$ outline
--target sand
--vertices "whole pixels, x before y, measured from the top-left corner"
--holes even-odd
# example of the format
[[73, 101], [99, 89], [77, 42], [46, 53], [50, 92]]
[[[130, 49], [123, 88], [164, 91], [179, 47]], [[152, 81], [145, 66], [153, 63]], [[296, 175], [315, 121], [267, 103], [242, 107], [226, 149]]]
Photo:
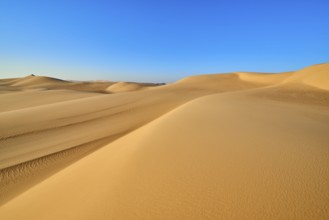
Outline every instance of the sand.
[[299, 71], [276, 74], [239, 72], [235, 73], [192, 76], [167, 85], [161, 85], [125, 82], [70, 82], [47, 77], [33, 76], [22, 78], [0, 80], [0, 219], [329, 219], [329, 63], [307, 67]]

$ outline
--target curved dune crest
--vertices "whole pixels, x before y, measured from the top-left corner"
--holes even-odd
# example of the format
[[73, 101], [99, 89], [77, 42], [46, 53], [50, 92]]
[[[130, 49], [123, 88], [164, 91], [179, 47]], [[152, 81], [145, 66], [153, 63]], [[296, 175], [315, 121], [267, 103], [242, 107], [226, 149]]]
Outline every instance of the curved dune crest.
[[199, 75], [187, 77], [177, 81], [173, 84], [167, 86], [172, 87], [189, 89], [206, 90], [217, 92], [233, 91], [249, 89], [259, 87], [260, 85], [253, 82], [249, 82], [241, 80], [236, 74], [213, 74]]
[[283, 83], [304, 84], [321, 89], [328, 90], [329, 90], [329, 63], [323, 63], [325, 64], [320, 64], [311, 66], [295, 72], [292, 76], [286, 79]]
[[274, 85], [282, 82], [288, 78], [293, 74], [293, 72], [279, 73], [276, 74], [272, 73], [256, 73], [242, 72], [238, 72], [234, 74], [236, 74], [238, 75], [240, 79], [245, 81], [263, 84], [268, 85]]

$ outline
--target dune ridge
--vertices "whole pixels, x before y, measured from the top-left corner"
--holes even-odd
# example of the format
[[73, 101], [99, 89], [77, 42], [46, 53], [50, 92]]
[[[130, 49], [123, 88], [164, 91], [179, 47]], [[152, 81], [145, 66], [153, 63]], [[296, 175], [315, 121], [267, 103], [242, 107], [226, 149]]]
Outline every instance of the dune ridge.
[[258, 83], [266, 85], [276, 85], [282, 82], [288, 78], [293, 74], [293, 72], [289, 72], [277, 74], [265, 73], [257, 73], [241, 72], [237, 72], [238, 77], [242, 80], [250, 82]]
[[[275, 74], [242, 72], [193, 76], [162, 86], [132, 83], [86, 82], [79, 85], [79, 90], [70, 86], [63, 90], [62, 81], [49, 82], [48, 77], [35, 80], [28, 79], [0, 80], [0, 100], [7, 105], [0, 112], [0, 219], [203, 219], [329, 219], [329, 152], [327, 147], [329, 143], [329, 63], [308, 67], [298, 71]], [[32, 85], [41, 85], [40, 90], [30, 90]]]
[[325, 64], [320, 64], [304, 68], [304, 69], [297, 71], [290, 77], [285, 80], [284, 83], [297, 83], [295, 84], [301, 83], [317, 88], [327, 90], [329, 90], [328, 83], [329, 85], [329, 64], [327, 63], [323, 63]]
[[142, 83], [124, 82], [118, 82], [114, 84], [109, 86], [106, 90], [108, 92], [114, 93], [121, 92], [128, 92], [141, 90], [146, 89], [153, 86], [156, 86], [156, 84], [146, 83]]

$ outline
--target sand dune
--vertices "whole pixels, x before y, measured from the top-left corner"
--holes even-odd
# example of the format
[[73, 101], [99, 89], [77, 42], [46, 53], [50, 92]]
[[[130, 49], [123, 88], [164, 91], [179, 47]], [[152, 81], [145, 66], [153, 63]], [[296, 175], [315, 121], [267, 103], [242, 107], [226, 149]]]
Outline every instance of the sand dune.
[[262, 86], [254, 82], [250, 82], [242, 80], [235, 74], [216, 74], [200, 75], [188, 77], [180, 80], [175, 83], [167, 86], [173, 88], [185, 89], [191, 91], [203, 91], [201, 90], [212, 92], [212, 93], [217, 92], [225, 92], [242, 90], [254, 88]]
[[285, 80], [284, 83], [296, 83], [294, 84], [302, 83], [307, 85], [310, 86], [322, 89], [329, 90], [329, 63], [324, 63], [326, 64], [320, 64], [308, 67], [299, 71], [297, 71], [290, 77]]
[[[50, 82], [51, 78], [1, 80], [0, 102], [4, 104], [0, 109], [0, 219], [329, 219], [329, 90], [329, 63], [309, 67], [299, 71], [279, 74], [243, 73], [200, 75], [189, 77], [168, 85], [143, 89], [146, 85], [131, 83], [92, 82], [79, 85], [80, 89], [67, 87], [63, 90], [61, 81]], [[26, 89], [32, 85], [41, 85], [38, 90]], [[46, 87], [52, 90], [43, 90], [42, 85]]]
[[15, 91], [36, 89], [47, 90], [63, 90], [78, 91], [98, 93], [109, 93], [128, 92], [135, 91], [157, 86], [162, 84], [148, 83], [122, 82], [102, 81], [101, 80], [88, 82], [84, 81], [67, 81], [50, 77], [30, 75], [24, 78], [8, 79], [4, 79], [0, 80], [1, 91]]
[[46, 90], [57, 90], [61, 89], [63, 90], [80, 91], [87, 92], [106, 93], [106, 88], [115, 83], [116, 82], [104, 81], [87, 82], [79, 81], [67, 81], [50, 77], [42, 76], [29, 75], [29, 76], [23, 78], [19, 78], [0, 81], [0, 85], [2, 86], [2, 91], [10, 91], [31, 90], [35, 89]]
[[278, 74], [260, 73], [251, 73], [243, 72], [240, 72], [236, 73], [240, 79], [249, 82], [258, 83], [266, 85], [276, 85], [282, 82], [288, 78], [294, 73], [292, 72], [282, 73]]
[[69, 83], [66, 81], [54, 78], [49, 77], [37, 76], [31, 75], [20, 79], [18, 79], [10, 82], [13, 83], [10, 85], [14, 86], [18, 86], [35, 87], [45, 87], [50, 84], [51, 86], [60, 84]]
[[136, 83], [120, 82], [118, 82], [110, 86], [105, 90], [108, 92], [114, 92], [112, 93], [134, 91], [143, 89], [146, 87], [142, 84]]

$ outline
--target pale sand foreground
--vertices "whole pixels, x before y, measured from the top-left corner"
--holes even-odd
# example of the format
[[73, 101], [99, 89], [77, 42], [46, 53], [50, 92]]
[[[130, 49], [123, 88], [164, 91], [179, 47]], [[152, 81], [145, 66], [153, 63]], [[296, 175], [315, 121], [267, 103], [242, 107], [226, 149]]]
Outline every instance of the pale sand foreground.
[[240, 73], [193, 76], [165, 86], [132, 83], [96, 82], [90, 83], [61, 81], [56, 79], [32, 76], [26, 78], [0, 80], [0, 199], [0, 219], [206, 219], [329, 219], [329, 63], [309, 67], [299, 71], [279, 74]]

